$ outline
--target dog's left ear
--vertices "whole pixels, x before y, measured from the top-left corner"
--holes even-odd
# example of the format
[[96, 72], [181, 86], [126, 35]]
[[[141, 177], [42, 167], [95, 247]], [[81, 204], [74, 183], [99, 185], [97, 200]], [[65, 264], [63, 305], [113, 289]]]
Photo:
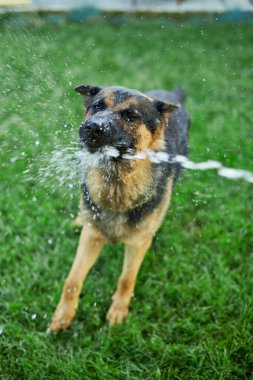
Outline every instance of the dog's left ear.
[[85, 96], [94, 96], [98, 94], [102, 89], [103, 88], [99, 86], [95, 86], [82, 84], [76, 87], [75, 86], [75, 91]]
[[154, 103], [157, 110], [162, 114], [169, 114], [176, 110], [180, 105], [180, 104], [173, 103], [156, 100]]

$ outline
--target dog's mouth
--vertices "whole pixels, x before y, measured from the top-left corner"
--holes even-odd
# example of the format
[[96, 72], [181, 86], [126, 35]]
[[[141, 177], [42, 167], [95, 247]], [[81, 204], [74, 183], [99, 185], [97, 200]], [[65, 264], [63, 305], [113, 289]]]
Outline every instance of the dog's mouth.
[[134, 145], [130, 145], [126, 143], [122, 142], [114, 143], [115, 144], [109, 143], [101, 144], [101, 143], [94, 140], [95, 141], [89, 141], [81, 140], [80, 143], [81, 148], [87, 150], [91, 153], [102, 152], [107, 149], [108, 146], [112, 148], [113, 150], [118, 152], [119, 155], [123, 155], [135, 151], [135, 149]]
[[107, 162], [108, 160], [117, 161], [123, 159], [127, 156], [132, 155], [136, 153], [136, 149], [133, 146], [129, 147], [128, 145], [124, 144], [106, 145], [102, 146], [96, 145], [97, 144], [87, 146], [87, 144], [83, 142], [81, 142], [81, 147], [82, 149], [87, 151], [91, 154], [98, 157], [98, 155], [101, 159], [104, 158]]

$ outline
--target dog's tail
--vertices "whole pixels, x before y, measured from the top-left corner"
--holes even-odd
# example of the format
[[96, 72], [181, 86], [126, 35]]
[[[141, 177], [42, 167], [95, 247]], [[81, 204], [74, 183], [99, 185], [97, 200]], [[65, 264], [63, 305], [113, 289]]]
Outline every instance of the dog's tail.
[[180, 86], [176, 86], [172, 91], [176, 98], [179, 103], [184, 104], [185, 99], [186, 97], [186, 93]]

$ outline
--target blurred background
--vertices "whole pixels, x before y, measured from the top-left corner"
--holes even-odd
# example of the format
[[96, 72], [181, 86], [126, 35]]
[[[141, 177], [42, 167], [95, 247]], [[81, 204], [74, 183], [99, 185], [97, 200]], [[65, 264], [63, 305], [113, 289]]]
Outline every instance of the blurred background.
[[187, 11], [191, 12], [195, 11], [214, 11], [221, 12], [233, 9], [238, 9], [246, 11], [252, 10], [252, 0], [154, 0], [96, 0], [57, 0], [53, 1], [47, 0], [0, 0], [0, 5], [11, 6], [20, 5], [24, 5], [32, 7], [31, 9], [38, 9], [65, 10], [85, 6], [93, 6], [103, 10], [122, 10], [126, 11], [133, 10], [162, 11], [179, 12], [183, 12]]
[[136, 16], [140, 18], [158, 19], [163, 17], [163, 21], [168, 23], [179, 19], [186, 18], [189, 22], [216, 21], [230, 21], [234, 22], [247, 21], [252, 22], [253, 0], [155, 0], [75, 0], [0, 0], [0, 14], [16, 13], [31, 14], [36, 12], [41, 16], [45, 16], [44, 21], [55, 24], [59, 24], [65, 21], [74, 21], [78, 22], [91, 21], [95, 21], [99, 19], [109, 19], [119, 24], [123, 22], [131, 16]]

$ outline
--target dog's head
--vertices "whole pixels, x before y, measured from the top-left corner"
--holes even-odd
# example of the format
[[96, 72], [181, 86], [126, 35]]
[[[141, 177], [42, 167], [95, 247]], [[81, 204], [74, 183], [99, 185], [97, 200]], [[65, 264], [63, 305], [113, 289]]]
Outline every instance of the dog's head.
[[122, 87], [111, 87], [103, 88], [98, 86], [80, 85], [74, 89], [79, 93], [85, 96], [85, 100], [86, 116], [80, 128], [79, 133], [82, 147], [86, 149], [91, 153], [102, 151], [106, 147], [112, 147], [118, 150], [120, 156], [125, 153], [140, 151], [147, 149], [162, 149], [164, 128], [169, 118], [169, 114], [175, 110], [177, 106], [173, 104], [155, 100], [136, 90], [133, 90]]

